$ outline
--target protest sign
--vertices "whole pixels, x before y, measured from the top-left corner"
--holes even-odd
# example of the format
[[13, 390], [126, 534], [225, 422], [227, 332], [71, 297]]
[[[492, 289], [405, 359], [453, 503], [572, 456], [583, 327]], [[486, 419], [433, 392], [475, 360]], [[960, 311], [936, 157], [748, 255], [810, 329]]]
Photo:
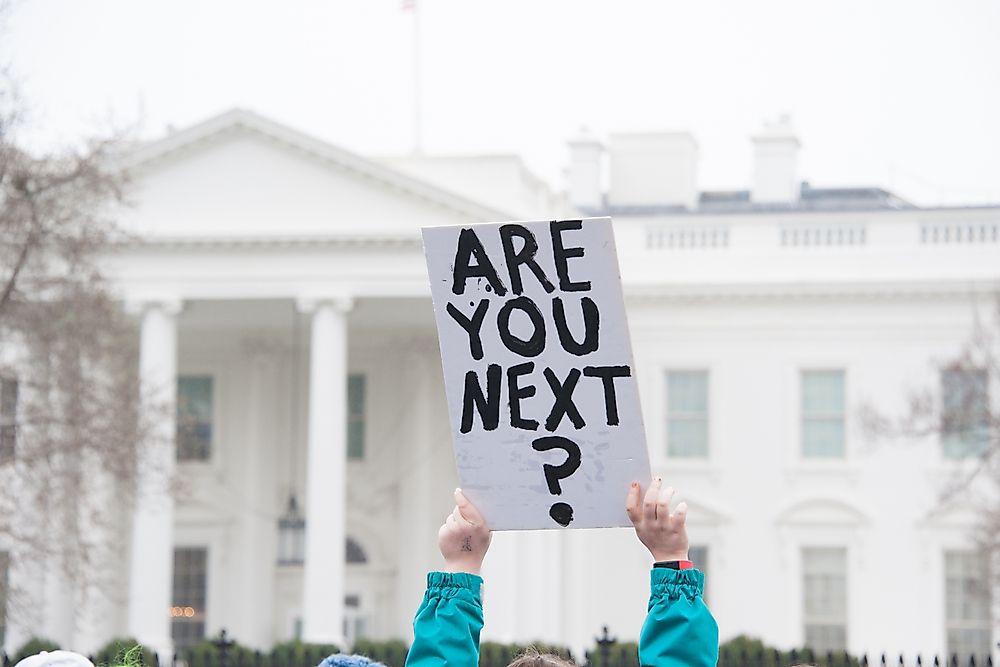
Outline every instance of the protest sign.
[[611, 220], [605, 217], [580, 220], [502, 223], [423, 228], [423, 238], [441, 350], [447, 399], [461, 486], [494, 530], [630, 526], [623, 507], [631, 480], [648, 481], [650, 473]]

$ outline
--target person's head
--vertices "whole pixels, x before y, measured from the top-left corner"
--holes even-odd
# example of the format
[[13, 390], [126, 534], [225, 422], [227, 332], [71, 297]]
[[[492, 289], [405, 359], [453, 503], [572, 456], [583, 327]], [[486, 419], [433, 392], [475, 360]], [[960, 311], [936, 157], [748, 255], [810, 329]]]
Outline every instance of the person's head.
[[83, 655], [74, 652], [61, 650], [45, 651], [24, 658], [17, 663], [15, 667], [94, 667], [93, 663]]
[[533, 648], [528, 648], [526, 651], [509, 663], [508, 667], [575, 667], [574, 664], [558, 656], [550, 654], [541, 654]]

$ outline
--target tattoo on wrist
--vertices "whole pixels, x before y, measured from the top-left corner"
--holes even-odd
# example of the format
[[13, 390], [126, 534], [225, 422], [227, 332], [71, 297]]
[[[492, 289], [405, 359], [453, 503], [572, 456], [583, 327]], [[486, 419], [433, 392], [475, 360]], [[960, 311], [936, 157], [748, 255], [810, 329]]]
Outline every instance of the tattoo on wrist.
[[466, 552], [472, 552], [471, 537], [465, 537], [461, 547], [461, 551]]

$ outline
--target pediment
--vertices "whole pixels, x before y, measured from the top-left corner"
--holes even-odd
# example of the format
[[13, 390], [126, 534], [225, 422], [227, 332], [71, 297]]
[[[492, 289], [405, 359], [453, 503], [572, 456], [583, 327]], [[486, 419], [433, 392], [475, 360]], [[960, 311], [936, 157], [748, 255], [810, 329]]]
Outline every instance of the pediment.
[[868, 523], [868, 518], [862, 511], [850, 504], [838, 499], [821, 498], [804, 500], [789, 506], [778, 515], [777, 524], [790, 525], [814, 526], [818, 525], [847, 527], [852, 526], [860, 526]]
[[935, 506], [926, 512], [922, 518], [918, 520], [918, 525], [928, 528], [937, 529], [951, 528], [972, 529], [981, 524], [984, 517], [984, 509], [970, 503], [966, 504], [955, 502]]
[[121, 164], [130, 176], [130, 207], [125, 214], [126, 226], [142, 235], [158, 237], [237, 236], [317, 236], [342, 234], [411, 232], [417, 236], [420, 226], [500, 220], [508, 217], [502, 212], [458, 196], [350, 152], [245, 111], [237, 109], [133, 151]]
[[700, 524], [709, 525], [713, 526], [723, 524], [728, 522], [728, 516], [722, 511], [696, 499], [692, 499], [686, 496], [683, 498], [688, 505], [688, 522], [695, 525]]

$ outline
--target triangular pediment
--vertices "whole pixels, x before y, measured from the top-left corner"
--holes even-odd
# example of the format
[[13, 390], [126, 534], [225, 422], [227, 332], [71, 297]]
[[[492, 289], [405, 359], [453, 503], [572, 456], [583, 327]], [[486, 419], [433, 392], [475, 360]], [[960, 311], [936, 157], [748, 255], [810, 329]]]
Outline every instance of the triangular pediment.
[[244, 110], [234, 110], [137, 149], [122, 162], [131, 182], [130, 200], [134, 203], [125, 216], [138, 232], [159, 237], [226, 236], [316, 236], [344, 234], [410, 232], [417, 234], [421, 226], [501, 220], [508, 217], [502, 212], [458, 196], [427, 183]]

